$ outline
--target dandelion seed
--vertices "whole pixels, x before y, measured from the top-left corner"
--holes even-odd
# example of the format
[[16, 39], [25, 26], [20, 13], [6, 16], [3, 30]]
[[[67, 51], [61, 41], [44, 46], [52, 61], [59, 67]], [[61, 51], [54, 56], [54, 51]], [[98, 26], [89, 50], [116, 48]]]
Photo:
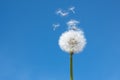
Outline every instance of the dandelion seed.
[[56, 28], [57, 28], [61, 25], [57, 23], [58, 24], [53, 24], [53, 29], [55, 32]]
[[67, 22], [68, 29], [78, 29], [77, 26], [80, 22], [76, 20], [73, 19]]
[[57, 10], [56, 14], [57, 14], [64, 17], [65, 16], [66, 16], [70, 13], [61, 9], [58, 10]]
[[75, 10], [74, 12], [75, 7], [73, 6], [69, 8], [69, 11], [73, 11], [71, 12], [75, 14]]

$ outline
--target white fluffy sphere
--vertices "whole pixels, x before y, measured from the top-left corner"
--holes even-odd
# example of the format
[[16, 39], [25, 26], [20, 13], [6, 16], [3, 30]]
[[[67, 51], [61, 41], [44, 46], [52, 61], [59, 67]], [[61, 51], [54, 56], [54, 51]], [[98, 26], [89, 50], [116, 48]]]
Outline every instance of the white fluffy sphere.
[[86, 40], [84, 36], [84, 34], [82, 30], [69, 30], [63, 33], [62, 34], [59, 39], [59, 45], [62, 50], [69, 53], [71, 52], [76, 53], [78, 53], [82, 51], [86, 44]]

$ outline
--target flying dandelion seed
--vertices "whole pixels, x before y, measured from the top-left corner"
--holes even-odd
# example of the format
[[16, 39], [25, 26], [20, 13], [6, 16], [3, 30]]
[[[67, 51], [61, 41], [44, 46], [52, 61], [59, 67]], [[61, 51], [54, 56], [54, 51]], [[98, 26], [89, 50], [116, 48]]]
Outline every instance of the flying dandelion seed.
[[68, 27], [68, 30], [73, 30], [77, 31], [80, 30], [78, 27], [74, 26], [72, 27]]
[[78, 28], [77, 27], [77, 26], [80, 22], [76, 20], [72, 19], [67, 22], [68, 29], [80, 29]]
[[75, 10], [74, 12], [75, 7], [73, 6], [71, 7], [67, 10], [71, 11], [73, 11], [71, 12], [75, 14]]
[[54, 32], [59, 26], [60, 28], [60, 24], [56, 23], [58, 24], [53, 24], [53, 28]]
[[66, 16], [70, 13], [61, 9], [58, 10], [57, 10], [56, 14], [57, 14], [64, 17], [65, 16]]

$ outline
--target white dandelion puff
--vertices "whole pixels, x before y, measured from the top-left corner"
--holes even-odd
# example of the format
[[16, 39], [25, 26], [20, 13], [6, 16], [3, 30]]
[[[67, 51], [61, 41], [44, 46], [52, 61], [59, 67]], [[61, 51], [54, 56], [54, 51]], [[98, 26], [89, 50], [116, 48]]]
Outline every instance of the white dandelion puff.
[[54, 31], [61, 25], [57, 23], [58, 24], [53, 24], [52, 27], [53, 25], [53, 29]]
[[56, 14], [57, 14], [64, 17], [65, 16], [66, 16], [70, 13], [61, 9], [58, 10], [57, 10]]
[[75, 7], [73, 6], [71, 7], [67, 10], [72, 11], [72, 13], [76, 14], [75, 13], [75, 9], [74, 11]]
[[78, 31], [73, 30], [69, 30], [65, 32], [60, 36], [59, 41], [59, 45], [62, 50], [66, 52], [71, 53], [69, 52], [77, 53], [81, 52], [84, 48], [86, 44], [86, 38], [84, 36], [84, 32], [81, 30], [76, 30]]

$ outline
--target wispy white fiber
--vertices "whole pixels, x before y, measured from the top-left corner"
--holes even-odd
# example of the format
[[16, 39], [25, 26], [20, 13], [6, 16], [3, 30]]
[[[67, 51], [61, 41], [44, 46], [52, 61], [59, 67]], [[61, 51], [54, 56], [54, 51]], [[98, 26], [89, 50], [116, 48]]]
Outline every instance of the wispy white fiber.
[[72, 13], [76, 14], [75, 13], [75, 9], [74, 11], [75, 7], [73, 6], [71, 7], [67, 10], [72, 11]]
[[64, 17], [65, 16], [66, 16], [70, 13], [67, 11], [65, 11], [61, 9], [60, 9], [56, 11], [56, 15], [57, 14]]
[[60, 25], [59, 23], [51, 25], [53, 26], [53, 27], [54, 32]]
[[81, 30], [76, 26], [71, 26], [73, 27], [68, 27], [68, 30], [74, 30], [76, 31]]
[[77, 26], [80, 22], [76, 20], [72, 19], [71, 20], [67, 22], [68, 29], [74, 28], [78, 27]]
[[69, 53], [72, 51], [73, 53], [77, 53], [81, 52], [84, 48], [86, 44], [86, 38], [84, 36], [84, 32], [83, 31], [79, 29], [80, 30], [75, 31], [77, 30], [69, 30], [63, 33], [62, 34], [59, 39], [59, 45], [62, 50]]

